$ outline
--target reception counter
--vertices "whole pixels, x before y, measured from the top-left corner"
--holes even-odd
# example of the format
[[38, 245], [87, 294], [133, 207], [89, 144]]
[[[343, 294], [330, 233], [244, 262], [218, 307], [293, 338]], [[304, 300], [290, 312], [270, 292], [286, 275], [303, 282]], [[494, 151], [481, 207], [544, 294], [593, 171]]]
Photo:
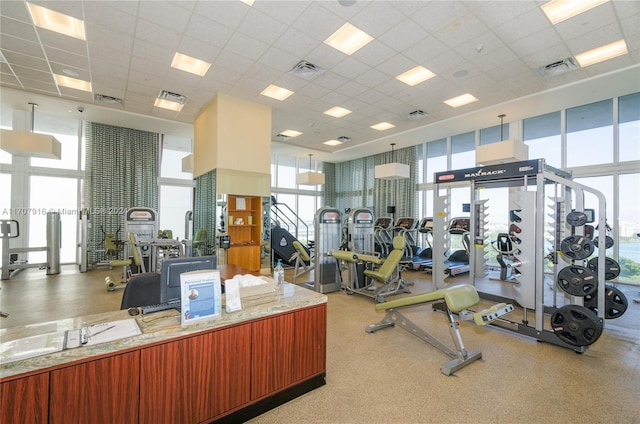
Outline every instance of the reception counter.
[[[284, 293], [269, 292], [242, 298], [243, 309], [233, 313], [225, 313], [213, 320], [186, 326], [180, 326], [180, 313], [174, 310], [134, 316], [143, 334], [105, 343], [81, 347], [0, 365], [0, 423], [184, 423], [241, 422], [324, 384], [326, 368], [326, 296], [298, 286], [286, 284]], [[125, 310], [1, 330], [2, 342], [43, 334], [80, 328], [83, 323], [91, 325], [132, 318]]]

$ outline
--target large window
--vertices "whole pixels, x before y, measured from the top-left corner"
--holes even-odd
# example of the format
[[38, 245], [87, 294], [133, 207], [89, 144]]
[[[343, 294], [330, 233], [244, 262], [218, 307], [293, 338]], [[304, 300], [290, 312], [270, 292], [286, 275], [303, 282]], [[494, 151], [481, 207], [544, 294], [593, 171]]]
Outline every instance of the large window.
[[528, 146], [530, 159], [538, 159], [543, 158], [547, 164], [557, 168], [562, 167], [561, 156], [562, 147], [561, 138], [561, 112], [555, 112], [523, 120], [523, 140]]
[[[33, 211], [29, 216], [29, 247], [46, 246], [47, 221], [46, 211], [60, 211], [61, 225], [61, 244], [60, 259], [61, 263], [75, 263], [76, 259], [78, 210], [77, 194], [78, 190], [78, 180], [74, 178], [69, 178], [42, 176], [31, 176], [30, 182], [29, 211]], [[41, 263], [46, 261], [46, 252], [29, 252], [29, 263]], [[57, 188], [52, 191], [52, 187]]]
[[80, 121], [76, 119], [68, 119], [37, 113], [34, 123], [34, 130], [39, 133], [53, 135], [61, 144], [61, 160], [53, 159], [31, 158], [31, 166], [61, 169], [77, 170], [79, 166], [78, 162], [79, 154], [79, 129]]
[[640, 93], [636, 93], [631, 95], [625, 96], [619, 98], [619, 125], [618, 129], [619, 139], [619, 161], [633, 161], [640, 160]]
[[620, 281], [635, 282], [640, 282], [640, 192], [637, 187], [640, 187], [640, 173], [620, 175], [619, 180], [619, 187], [618, 254], [621, 268]]
[[567, 152], [566, 166], [570, 168], [600, 164], [613, 163], [613, 100], [606, 100], [569, 109], [566, 110]]
[[191, 238], [191, 234], [185, 234], [185, 229], [187, 224], [185, 221], [187, 211], [191, 211], [193, 188], [181, 186], [161, 185], [160, 190], [159, 230], [171, 230], [174, 239], [179, 238], [180, 239]]
[[[11, 180], [11, 175], [4, 173], [0, 173], [0, 185], [3, 189], [2, 191], [2, 195], [0, 195], [0, 220], [11, 219]], [[2, 243], [0, 243], [0, 259], [2, 256]]]
[[296, 188], [295, 179], [296, 181], [296, 158], [294, 157], [279, 156], [277, 164], [277, 186], [280, 188], [289, 188], [293, 189]]
[[464, 134], [458, 135], [451, 137], [451, 170], [475, 167], [475, 132], [469, 132]]
[[427, 152], [426, 181], [427, 182], [434, 182], [434, 174], [438, 172], [447, 171], [447, 139], [441, 139], [439, 140], [433, 141], [426, 144]]
[[505, 123], [504, 125], [498, 125], [486, 128], [480, 130], [480, 139], [479, 141], [480, 145], [485, 145], [509, 139], [509, 123]]
[[192, 140], [168, 135], [163, 135], [163, 142], [161, 166], [161, 178], [170, 178], [192, 180], [194, 175], [191, 171], [183, 172], [182, 169], [182, 162], [185, 157], [190, 154], [192, 150], [191, 145], [191, 141]]

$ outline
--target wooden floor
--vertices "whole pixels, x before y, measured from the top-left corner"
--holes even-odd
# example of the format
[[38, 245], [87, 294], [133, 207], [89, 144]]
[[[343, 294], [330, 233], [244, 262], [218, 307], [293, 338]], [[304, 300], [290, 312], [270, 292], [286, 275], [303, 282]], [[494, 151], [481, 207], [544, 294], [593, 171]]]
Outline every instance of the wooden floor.
[[[328, 294], [327, 357], [327, 384], [252, 420], [256, 423], [445, 423], [458, 424], [462, 422], [511, 424], [518, 422], [536, 423], [565, 422], [596, 423], [640, 423], [640, 304], [632, 302], [634, 298], [640, 298], [640, 286], [618, 286], [630, 301], [626, 313], [618, 319], [606, 321], [603, 335], [581, 355], [560, 347], [496, 328], [480, 327], [464, 322], [460, 325], [466, 348], [482, 350], [483, 358], [449, 377], [442, 375], [438, 368], [450, 359], [438, 350], [402, 329], [393, 328], [370, 334], [364, 331], [366, 325], [380, 321], [384, 314], [375, 311], [373, 299], [340, 291]], [[42, 270], [25, 270], [10, 280], [0, 281], [0, 309], [10, 316], [0, 319], [0, 328], [5, 328], [120, 309], [122, 288], [108, 293], [103, 279], [109, 275], [119, 278], [119, 270], [100, 269], [80, 274], [75, 266], [63, 266], [61, 274], [47, 277]], [[408, 315], [446, 343], [451, 344], [446, 320], [427, 306], [408, 310]], [[423, 272], [406, 271], [402, 274], [411, 284], [412, 294], [433, 291], [431, 276]], [[488, 283], [499, 293], [503, 288], [501, 283]], [[287, 269], [286, 280], [291, 282], [292, 270]], [[308, 274], [297, 281], [311, 280], [313, 274]], [[463, 275], [451, 282], [465, 282]]]

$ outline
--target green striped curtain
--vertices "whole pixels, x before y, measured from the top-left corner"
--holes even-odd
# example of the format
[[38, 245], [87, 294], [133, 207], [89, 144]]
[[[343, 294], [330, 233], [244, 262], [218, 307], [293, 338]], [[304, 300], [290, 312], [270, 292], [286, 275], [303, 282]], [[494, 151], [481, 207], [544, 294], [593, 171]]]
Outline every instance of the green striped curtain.
[[207, 245], [212, 246], [216, 244], [212, 241], [215, 240], [216, 224], [216, 170], [212, 170], [207, 173], [200, 176], [195, 179], [196, 184], [195, 203], [193, 222], [194, 233], [199, 229], [203, 229], [207, 231], [208, 240]]
[[[90, 211], [92, 224], [88, 234], [94, 244], [93, 249], [100, 249], [98, 242], [104, 238], [104, 233], [110, 232], [122, 239], [127, 237], [124, 233], [124, 212], [130, 207], [148, 207], [158, 211], [158, 188], [157, 179], [159, 171], [159, 134], [96, 123], [86, 122], [84, 134], [86, 149], [86, 176], [83, 193], [83, 205]], [[100, 257], [89, 257], [90, 261], [100, 260]]]
[[410, 176], [408, 179], [388, 180], [375, 179], [374, 188], [375, 208], [378, 212], [375, 216], [386, 216], [386, 206], [396, 206], [396, 210], [395, 217], [415, 217], [418, 210], [418, 201], [416, 190], [418, 175], [417, 165], [418, 147], [416, 146], [397, 150], [392, 153], [388, 152], [374, 156], [375, 165], [378, 165], [395, 162], [410, 165]]
[[[396, 205], [396, 217], [405, 216], [415, 216], [418, 209], [418, 202], [416, 192], [417, 178], [418, 174], [417, 167], [418, 146], [393, 151], [393, 155], [389, 152], [335, 164], [334, 178], [332, 180], [327, 171], [327, 181], [334, 181], [336, 187], [325, 187], [325, 196], [328, 201], [333, 201], [335, 206], [342, 211], [348, 208], [361, 207], [373, 207], [375, 216], [387, 216], [386, 207]], [[410, 178], [399, 180], [383, 180], [375, 179], [374, 171], [375, 165], [396, 162], [410, 165]], [[328, 164], [324, 164], [326, 169]]]

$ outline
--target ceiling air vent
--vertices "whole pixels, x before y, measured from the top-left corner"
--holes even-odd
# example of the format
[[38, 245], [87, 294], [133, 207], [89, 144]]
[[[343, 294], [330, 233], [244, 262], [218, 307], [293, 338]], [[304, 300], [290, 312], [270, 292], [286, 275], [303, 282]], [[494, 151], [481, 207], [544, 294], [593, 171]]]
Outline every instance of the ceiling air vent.
[[186, 100], [187, 100], [186, 96], [168, 91], [166, 90], [162, 90], [158, 96], [158, 98], [162, 99], [181, 104], [185, 104]]
[[306, 80], [312, 80], [325, 71], [323, 69], [317, 66], [304, 60], [302, 60], [295, 65], [289, 72], [291, 74]]
[[416, 110], [412, 112], [411, 112], [407, 115], [407, 119], [410, 120], [417, 120], [422, 119], [428, 116], [429, 115], [425, 112], [421, 110]]
[[353, 139], [350, 137], [345, 136], [341, 136], [337, 138], [337, 141], [344, 142], [342, 143], [349, 142]]
[[551, 77], [573, 70], [578, 68], [578, 66], [574, 60], [574, 59], [570, 57], [547, 65], [542, 67], [537, 70], [544, 77]]
[[288, 141], [291, 137], [280, 133], [276, 135], [275, 135], [272, 140], [277, 141], [283, 142]]
[[94, 101], [107, 104], [114, 105], [122, 105], [123, 101], [122, 99], [111, 96], [100, 94], [94, 94]]

